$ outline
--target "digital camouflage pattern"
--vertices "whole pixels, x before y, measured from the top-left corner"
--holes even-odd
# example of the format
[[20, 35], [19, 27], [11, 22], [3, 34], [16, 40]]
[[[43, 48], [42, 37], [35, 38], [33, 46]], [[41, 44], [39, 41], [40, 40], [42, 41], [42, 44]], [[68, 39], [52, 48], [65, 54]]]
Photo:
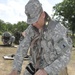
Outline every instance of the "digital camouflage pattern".
[[10, 35], [12, 34], [8, 32], [4, 32], [2, 35], [2, 41], [4, 45], [13, 45], [11, 44], [15, 41], [15, 37], [12, 35]]
[[41, 3], [40, 4], [39, 0], [28, 0], [30, 1], [26, 4], [25, 9], [25, 13], [27, 16], [27, 23], [29, 24], [36, 23], [34, 22], [38, 21], [38, 19], [40, 15], [43, 10]]
[[[60, 71], [66, 67], [70, 59], [72, 44], [72, 42], [69, 36], [67, 36], [67, 34], [68, 30], [61, 24], [59, 22], [53, 21], [49, 21], [47, 25], [44, 26], [42, 33], [37, 30], [31, 25], [29, 25], [29, 26], [25, 31], [25, 36], [23, 40], [21, 41], [17, 51], [15, 57], [13, 64], [13, 69], [16, 69], [20, 75], [21, 70], [24, 57], [27, 55], [28, 50], [31, 45], [32, 40], [34, 40], [34, 38], [40, 34], [42, 35], [41, 38], [40, 44], [41, 43], [40, 45], [37, 40], [37, 42], [36, 42], [30, 52], [31, 52], [30, 59], [29, 63], [30, 61], [33, 64], [34, 68], [37, 62], [37, 57], [39, 46], [39, 44], [42, 50], [41, 54], [40, 55], [41, 58], [40, 59], [39, 68], [44, 68], [48, 74], [49, 75], [58, 75]], [[24, 74], [25, 75], [32, 75], [26, 70]]]
[[[43, 68], [48, 74], [49, 75], [58, 75], [60, 71], [66, 67], [70, 59], [71, 50], [72, 46], [72, 42], [70, 38], [67, 34], [68, 30], [61, 24], [58, 22], [50, 20], [50, 17], [46, 17], [49, 16], [45, 13], [46, 14], [45, 18], [46, 20], [44, 21], [47, 21], [43, 27], [43, 29], [41, 30], [39, 30], [31, 25], [32, 24], [38, 21], [38, 20], [40, 16], [41, 12], [43, 12], [42, 6], [40, 2], [37, 0], [28, 0], [30, 1], [26, 4], [25, 8], [25, 12], [27, 16], [27, 23], [30, 24], [26, 30], [25, 31], [25, 36], [23, 40], [21, 41], [16, 54], [15, 57], [13, 64], [13, 70], [16, 69], [20, 75], [21, 70], [24, 57], [26, 56], [29, 48], [30, 46], [30, 61], [28, 62], [32, 63], [33, 66], [36, 70], [39, 69]], [[26, 70], [24, 73], [24, 75], [33, 75], [29, 73], [27, 69]], [[33, 44], [32, 42], [39, 36], [39, 37]], [[30, 65], [29, 68], [31, 69]]]

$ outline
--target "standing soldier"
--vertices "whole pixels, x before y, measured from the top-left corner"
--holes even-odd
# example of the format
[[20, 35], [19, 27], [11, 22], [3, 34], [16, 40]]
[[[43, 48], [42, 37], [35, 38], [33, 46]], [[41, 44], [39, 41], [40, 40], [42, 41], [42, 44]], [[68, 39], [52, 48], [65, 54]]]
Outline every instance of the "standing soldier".
[[72, 46], [72, 42], [69, 36], [67, 36], [67, 34], [68, 30], [61, 24], [58, 22], [52, 20], [49, 16], [43, 9], [41, 3], [37, 0], [28, 0], [30, 1], [26, 4], [25, 8], [25, 12], [27, 16], [27, 23], [30, 24], [27, 29], [23, 32], [24, 37], [25, 38], [21, 41], [16, 54], [15, 57], [13, 64], [13, 69], [11, 73], [8, 75], [19, 75], [21, 71], [23, 61], [24, 57], [28, 54], [27, 53], [30, 46], [30, 59], [29, 63], [26, 67], [26, 69], [24, 75], [58, 75], [60, 71], [66, 67], [70, 59], [71, 50]]

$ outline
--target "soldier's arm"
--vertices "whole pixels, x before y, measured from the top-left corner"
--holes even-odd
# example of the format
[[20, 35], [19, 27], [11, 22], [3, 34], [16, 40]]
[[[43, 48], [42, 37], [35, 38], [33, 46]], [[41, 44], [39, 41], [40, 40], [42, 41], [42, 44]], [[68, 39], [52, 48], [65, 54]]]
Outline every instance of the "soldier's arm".
[[13, 72], [14, 70], [17, 71], [19, 74], [21, 71], [22, 65], [24, 57], [26, 56], [30, 45], [31, 39], [31, 34], [30, 33], [31, 27], [29, 26], [25, 31], [25, 36], [23, 40], [21, 41], [16, 53], [15, 56], [13, 64]]
[[25, 31], [23, 31], [22, 34], [22, 36], [26, 37], [25, 36]]
[[59, 55], [60, 55], [53, 63], [44, 68], [45, 71], [49, 74], [55, 75], [59, 73], [60, 71], [61, 70], [66, 67], [70, 59], [71, 52], [72, 46], [72, 42], [70, 38], [70, 37], [67, 36], [67, 29], [63, 26], [61, 24], [57, 24], [57, 25], [54, 30], [54, 36], [52, 37], [54, 40], [54, 46], [56, 50], [57, 50]]

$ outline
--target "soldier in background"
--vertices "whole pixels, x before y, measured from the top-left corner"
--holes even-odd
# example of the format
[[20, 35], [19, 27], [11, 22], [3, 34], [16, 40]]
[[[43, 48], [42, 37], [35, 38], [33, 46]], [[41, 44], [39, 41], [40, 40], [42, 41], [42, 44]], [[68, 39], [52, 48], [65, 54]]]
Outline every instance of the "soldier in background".
[[2, 35], [2, 41], [5, 46], [11, 46], [12, 44], [13, 42], [14, 44], [15, 38], [12, 34], [11, 36], [11, 33], [7, 32], [4, 32]]
[[27, 54], [29, 48], [30, 46], [30, 59], [29, 63], [26, 67], [26, 69], [24, 73], [24, 75], [59, 75], [59, 72], [64, 69], [67, 65], [70, 59], [71, 52], [72, 46], [72, 42], [70, 38], [67, 34], [68, 30], [61, 24], [58, 22], [52, 20], [49, 16], [43, 9], [41, 3], [37, 0], [28, 0], [30, 1], [26, 4], [25, 8], [25, 12], [27, 16], [27, 23], [30, 24], [27, 29], [23, 32], [24, 38], [20, 43], [20, 44], [16, 53], [15, 58], [13, 63], [13, 67], [12, 72], [8, 75], [19, 75], [21, 72], [23, 60], [24, 58]]
[[14, 42], [15, 44], [19, 44], [19, 43], [21, 36], [22, 36], [20, 31], [15, 31], [14, 35], [15, 37], [15, 41]]

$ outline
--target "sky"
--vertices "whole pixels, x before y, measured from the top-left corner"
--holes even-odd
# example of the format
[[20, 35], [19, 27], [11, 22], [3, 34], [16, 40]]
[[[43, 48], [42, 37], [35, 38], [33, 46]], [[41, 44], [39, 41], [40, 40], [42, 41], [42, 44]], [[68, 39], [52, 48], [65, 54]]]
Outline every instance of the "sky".
[[[4, 21], [4, 22], [8, 22], [12, 24], [17, 23], [19, 21], [25, 21], [26, 23], [27, 18], [25, 12], [24, 14], [25, 10], [25, 6], [29, 0], [0, 0], [0, 19]], [[56, 4], [61, 2], [64, 0], [39, 0], [42, 5], [43, 9], [51, 16], [53, 12], [53, 11], [52, 7]]]

